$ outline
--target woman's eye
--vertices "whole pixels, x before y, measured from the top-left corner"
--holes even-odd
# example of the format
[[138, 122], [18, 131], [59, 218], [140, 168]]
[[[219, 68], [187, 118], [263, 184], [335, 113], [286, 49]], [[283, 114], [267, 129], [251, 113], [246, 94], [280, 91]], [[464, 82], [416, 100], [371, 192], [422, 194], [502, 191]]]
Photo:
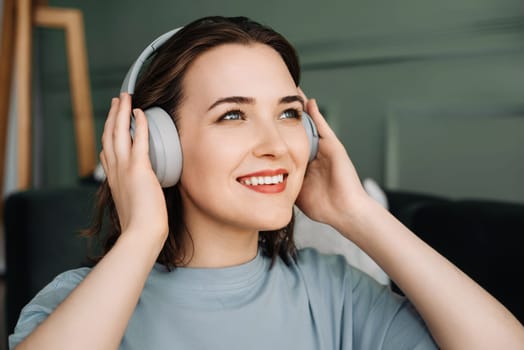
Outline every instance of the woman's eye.
[[230, 111], [226, 113], [219, 119], [220, 121], [225, 120], [243, 120], [244, 118], [244, 116], [242, 112], [240, 111]]
[[300, 119], [301, 115], [301, 114], [298, 110], [294, 109], [288, 109], [281, 114], [280, 119]]

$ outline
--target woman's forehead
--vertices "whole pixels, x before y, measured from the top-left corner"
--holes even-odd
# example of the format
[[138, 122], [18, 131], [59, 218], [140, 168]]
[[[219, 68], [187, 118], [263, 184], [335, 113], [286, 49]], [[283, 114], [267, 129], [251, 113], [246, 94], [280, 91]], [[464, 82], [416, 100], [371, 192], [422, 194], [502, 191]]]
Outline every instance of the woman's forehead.
[[206, 99], [210, 101], [229, 96], [247, 96], [257, 98], [267, 98], [280, 96], [296, 92], [296, 87], [289, 71], [279, 53], [269, 46], [257, 43], [248, 45], [238, 44], [224, 44], [207, 51], [199, 56], [191, 65], [184, 78], [184, 95], [188, 98]]

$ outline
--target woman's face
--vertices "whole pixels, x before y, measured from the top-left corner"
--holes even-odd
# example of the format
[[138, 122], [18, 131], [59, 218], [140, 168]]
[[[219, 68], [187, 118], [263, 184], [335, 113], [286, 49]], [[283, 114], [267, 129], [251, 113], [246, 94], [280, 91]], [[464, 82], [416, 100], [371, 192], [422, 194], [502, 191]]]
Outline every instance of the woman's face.
[[260, 44], [243, 45], [239, 44], [225, 44], [210, 50], [198, 57], [191, 65], [186, 74], [183, 87], [184, 97], [179, 109], [178, 125], [183, 155], [183, 169], [179, 185], [185, 212], [187, 228], [192, 232], [197, 230], [246, 231], [272, 230], [284, 227], [291, 219], [293, 205], [299, 193], [307, 164], [309, 149], [306, 133], [300, 118], [304, 107], [294, 82], [284, 62], [278, 53], [268, 46]]

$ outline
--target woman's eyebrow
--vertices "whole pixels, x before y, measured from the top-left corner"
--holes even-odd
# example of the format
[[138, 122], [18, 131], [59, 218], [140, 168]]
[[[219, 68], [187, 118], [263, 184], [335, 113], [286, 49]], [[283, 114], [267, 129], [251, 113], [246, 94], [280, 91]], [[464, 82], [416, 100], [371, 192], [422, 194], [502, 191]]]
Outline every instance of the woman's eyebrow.
[[[212, 109], [218, 105], [225, 103], [246, 104], [255, 104], [255, 99], [251, 97], [237, 96], [230, 96], [228, 97], [221, 98], [214, 102], [208, 109], [208, 111]], [[285, 104], [294, 102], [299, 101], [304, 109], [305, 103], [302, 97], [298, 95], [292, 95], [283, 97], [279, 100], [279, 104]]]
[[247, 104], [254, 104], [255, 100], [255, 99], [250, 97], [236, 96], [231, 96], [229, 97], [221, 98], [214, 102], [208, 109], [208, 111], [220, 104], [226, 103]]
[[303, 98], [299, 95], [293, 95], [289, 96], [286, 96], [280, 99], [279, 103], [281, 104], [285, 104], [290, 103], [297, 101], [301, 103], [303, 110], [305, 107], [305, 102]]

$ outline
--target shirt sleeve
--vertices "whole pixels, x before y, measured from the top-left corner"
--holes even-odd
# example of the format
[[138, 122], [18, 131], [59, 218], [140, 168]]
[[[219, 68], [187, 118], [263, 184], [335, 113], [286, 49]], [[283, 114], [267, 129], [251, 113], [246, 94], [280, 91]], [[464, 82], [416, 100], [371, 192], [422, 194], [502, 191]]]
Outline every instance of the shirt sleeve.
[[352, 302], [345, 310], [351, 310], [351, 315], [344, 315], [353, 319], [353, 338], [355, 349], [381, 349], [386, 350], [415, 349], [419, 350], [426, 349], [438, 349], [433, 339], [423, 320], [409, 300], [395, 293], [387, 286], [381, 285], [364, 273], [348, 265], [348, 278], [352, 281], [348, 284], [352, 287], [346, 290], [346, 302]]
[[421, 350], [438, 348], [424, 322], [411, 303], [404, 297], [393, 292], [389, 286], [381, 284], [364, 272], [350, 265], [343, 255], [323, 254], [313, 249], [302, 249], [299, 253], [299, 262], [309, 293], [312, 312], [318, 324], [326, 324], [328, 329], [321, 328], [318, 332], [321, 339], [330, 339], [324, 343], [330, 344], [325, 348], [331, 348], [345, 350], [362, 350], [366, 349], [381, 350]]
[[22, 341], [42, 322], [53, 312], [56, 308], [73, 290], [86, 276], [90, 270], [89, 268], [82, 268], [74, 270], [70, 270], [59, 275], [50, 283], [45, 287], [23, 308], [21, 312], [13, 334], [10, 335], [8, 341], [10, 350], [14, 349]]

